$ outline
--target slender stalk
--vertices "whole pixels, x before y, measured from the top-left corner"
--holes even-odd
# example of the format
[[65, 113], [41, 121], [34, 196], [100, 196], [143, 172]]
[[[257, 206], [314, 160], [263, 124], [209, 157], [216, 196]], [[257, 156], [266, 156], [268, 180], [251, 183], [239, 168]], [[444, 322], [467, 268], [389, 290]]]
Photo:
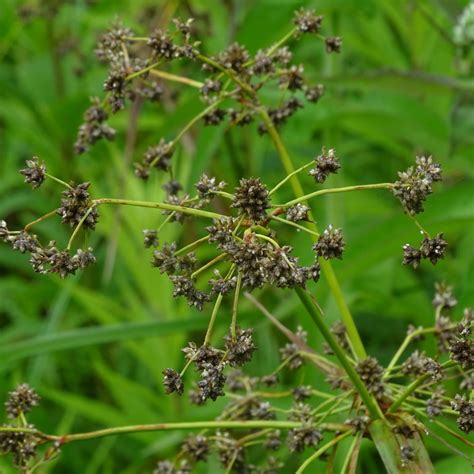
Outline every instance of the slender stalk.
[[304, 461], [304, 463], [300, 466], [296, 472], [296, 474], [300, 474], [304, 472], [307, 467], [325, 452], [330, 448], [338, 443], [352, 434], [350, 431], [347, 431], [342, 434], [334, 438], [319, 449], [317, 451]]
[[33, 226], [55, 215], [57, 215], [57, 210], [55, 209], [31, 222], [25, 225], [25, 226], [23, 229], [24, 232], [26, 232]]
[[[322, 269], [325, 274], [329, 287], [334, 297], [339, 310], [341, 314], [341, 318], [345, 326], [351, 347], [356, 358], [360, 359], [366, 357], [366, 352], [350, 311], [346, 303], [338, 281], [330, 263], [325, 260], [321, 260], [320, 264]], [[265, 109], [261, 108], [258, 111], [274, 144], [283, 166], [287, 174], [293, 173], [295, 169], [287, 150], [282, 141], [280, 136], [275, 128], [271, 119]], [[304, 196], [304, 191], [297, 175], [293, 175], [290, 179], [290, 184], [293, 190], [294, 194], [298, 197]], [[314, 232], [319, 233], [315, 223], [311, 222], [309, 225]], [[313, 221], [311, 211], [308, 214], [311, 221]], [[317, 240], [313, 235], [313, 241]]]
[[76, 227], [71, 235], [66, 248], [69, 251], [75, 238], [89, 215], [96, 206], [93, 203], [84, 214], [78, 223]]
[[387, 413], [391, 413], [395, 412], [408, 397], [419, 387], [430, 377], [430, 374], [424, 374], [409, 385], [406, 389], [394, 402], [387, 411]]
[[198, 269], [194, 272], [192, 273], [191, 278], [194, 278], [201, 273], [211, 267], [216, 263], [224, 259], [227, 255], [223, 253], [224, 254], [220, 254]]
[[270, 195], [274, 194], [277, 190], [292, 178], [292, 177], [308, 168], [314, 164], [314, 160], [310, 162], [297, 169], [288, 175], [270, 190], [269, 195]]
[[105, 198], [102, 198], [91, 201], [96, 205], [111, 204], [120, 205], [124, 205], [147, 208], [151, 208], [181, 212], [186, 214], [209, 218], [212, 219], [218, 219], [223, 217], [223, 215], [212, 212], [201, 210], [202, 209], [189, 208], [181, 206], [164, 203], [145, 201], [139, 201], [123, 199]]
[[294, 222], [286, 220], [277, 216], [271, 216], [271, 219], [296, 228], [303, 231], [311, 234], [317, 238], [319, 238], [319, 234], [316, 232], [309, 229], [308, 228]]
[[219, 293], [216, 299], [208, 326], [203, 344], [205, 346], [209, 344], [211, 338], [214, 325], [217, 316], [223, 297], [224, 296], [220, 293]]
[[239, 272], [237, 276], [237, 281], [235, 289], [233, 304], [232, 309], [231, 333], [233, 339], [235, 339], [236, 335], [238, 305], [240, 293], [242, 281], [242, 276], [240, 272]]
[[[181, 422], [133, 425], [116, 427], [93, 431], [66, 435], [51, 435], [43, 433], [35, 429], [23, 428], [0, 427], [0, 433], [4, 432], [17, 433], [28, 433], [49, 441], [57, 441], [62, 444], [73, 442], [131, 433], [174, 430], [213, 429], [217, 428], [228, 429], [256, 429], [254, 428], [288, 429], [297, 428], [302, 426], [301, 422], [291, 421], [261, 420], [237, 421], [216, 421]], [[349, 429], [346, 425], [338, 423], [327, 423], [319, 426], [322, 429], [330, 431], [340, 431]]]
[[234, 198], [235, 197], [231, 194], [223, 191], [215, 191], [212, 193], [223, 197], [227, 199], [233, 200]]
[[350, 396], [352, 395], [352, 390], [349, 390], [348, 392], [343, 395], [345, 396], [343, 396], [337, 400], [335, 404], [325, 413], [319, 421], [321, 423], [332, 414], [335, 413], [338, 406]]
[[161, 64], [161, 62], [156, 62], [142, 69], [131, 74], [126, 77], [126, 80], [131, 80], [142, 75], [147, 72], [153, 70], [153, 69]]
[[[423, 385], [426, 380], [432, 376], [428, 373], [421, 376], [411, 383], [394, 402], [387, 411], [387, 413], [392, 413], [396, 411], [406, 399], [422, 385]], [[455, 365], [455, 361], [449, 361], [442, 365], [443, 370], [449, 368]]]
[[[219, 293], [216, 299], [211, 316], [208, 326], [203, 344], [204, 346], [209, 344], [212, 334], [213, 329], [218, 312], [223, 298], [223, 294]], [[229, 271], [225, 277], [226, 280], [232, 277], [236, 267], [233, 264]]]
[[377, 189], [390, 189], [394, 185], [391, 183], [376, 183], [378, 184], [357, 185], [338, 188], [331, 188], [319, 190], [309, 194], [301, 196], [288, 202], [284, 204], [279, 205], [275, 205], [275, 207], [289, 207], [299, 203], [307, 201], [307, 200], [321, 195], [337, 193], [350, 192], [355, 191]]
[[363, 433], [359, 432], [360, 433], [357, 433], [352, 442], [349, 448], [345, 458], [341, 469], [340, 474], [345, 474], [347, 471], [351, 462], [353, 456], [355, 455], [357, 459], [357, 456], [358, 450], [360, 446], [361, 438], [362, 440]]
[[151, 69], [149, 73], [153, 75], [169, 81], [182, 83], [199, 89], [204, 85], [203, 83], [186, 77], [173, 74], [163, 71], [155, 69]]
[[245, 91], [252, 97], [255, 95], [255, 91], [247, 84], [242, 81], [235, 75], [233, 71], [222, 66], [218, 63], [212, 59], [208, 57], [201, 54], [199, 54], [195, 57], [201, 61], [209, 65], [225, 74], [236, 83]]
[[337, 342], [332, 334], [326, 326], [322, 318], [316, 305], [314, 304], [309, 295], [304, 289], [296, 288], [295, 290], [308, 313], [318, 327], [322, 335], [338, 359], [341, 365], [352, 382], [355, 388], [358, 392], [367, 409], [370, 414], [371, 418], [375, 420], [383, 418], [383, 415], [377, 403], [370, 394], [352, 365], [349, 363], [343, 350]]
[[184, 254], [196, 248], [200, 245], [205, 242], [209, 240], [209, 235], [207, 235], [187, 245], [176, 251], [175, 255], [179, 255]]
[[405, 350], [413, 339], [414, 338], [420, 335], [435, 332], [437, 328], [426, 328], [422, 329], [416, 330], [410, 334], [406, 336], [406, 337], [393, 357], [386, 369], [386, 373], [384, 377], [385, 378], [389, 376], [389, 372], [395, 367], [398, 361]]
[[49, 174], [50, 173], [45, 173], [45, 176], [54, 181], [60, 184], [65, 187], [70, 189], [72, 188], [71, 185], [70, 185], [64, 181], [54, 176]]

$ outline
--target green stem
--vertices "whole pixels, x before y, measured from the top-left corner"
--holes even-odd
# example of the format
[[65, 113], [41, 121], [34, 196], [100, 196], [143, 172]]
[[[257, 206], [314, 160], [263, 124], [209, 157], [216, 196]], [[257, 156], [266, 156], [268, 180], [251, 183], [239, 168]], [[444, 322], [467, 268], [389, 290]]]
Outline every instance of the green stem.
[[222, 66], [218, 63], [212, 59], [208, 57], [201, 54], [199, 54], [195, 57], [201, 61], [209, 65], [225, 74], [236, 83], [245, 91], [252, 97], [255, 96], [255, 91], [247, 84], [242, 81], [235, 75], [233, 71]]
[[209, 240], [209, 235], [207, 235], [187, 245], [176, 251], [175, 255], [178, 256], [189, 252], [196, 248], [200, 245], [205, 242]]
[[271, 219], [296, 228], [303, 231], [311, 234], [317, 238], [319, 238], [319, 234], [316, 232], [309, 229], [308, 228], [294, 222], [286, 220], [277, 216], [271, 216]]
[[297, 169], [288, 175], [270, 190], [269, 195], [273, 194], [282, 186], [294, 176], [302, 171], [303, 171], [308, 168], [314, 164], [314, 160], [310, 162]]
[[57, 210], [55, 209], [31, 222], [25, 225], [25, 226], [23, 229], [24, 232], [26, 232], [33, 226], [55, 215], [57, 215]]
[[232, 338], [235, 339], [236, 337], [237, 318], [238, 306], [239, 299], [242, 281], [242, 276], [240, 272], [239, 272], [237, 276], [237, 281], [234, 296], [233, 304], [232, 309], [231, 332]]
[[368, 411], [372, 419], [382, 419], [383, 415], [378, 405], [368, 391], [353, 366], [349, 363], [343, 350], [337, 342], [332, 334], [326, 326], [319, 311], [318, 307], [314, 304], [309, 295], [303, 288], [296, 288], [295, 290], [308, 313], [316, 324], [322, 335], [338, 359], [341, 365], [352, 382], [355, 388], [358, 392]]
[[[253, 429], [258, 428], [287, 429], [298, 428], [302, 426], [301, 422], [289, 421], [261, 420], [237, 421], [208, 421], [186, 422], [147, 424], [125, 426], [110, 428], [82, 433], [66, 435], [51, 435], [43, 433], [34, 429], [20, 428], [0, 427], [0, 433], [4, 432], [17, 433], [26, 433], [38, 436], [40, 438], [51, 441], [57, 441], [62, 444], [76, 441], [80, 441], [130, 433], [143, 432], [173, 430], [216, 429]], [[332, 431], [348, 430], [348, 426], [338, 423], [327, 423], [318, 427], [325, 430]]]
[[281, 205], [273, 205], [276, 207], [281, 207], [286, 208], [305, 201], [314, 197], [327, 194], [339, 193], [357, 191], [363, 190], [380, 189], [390, 189], [394, 185], [391, 183], [376, 183], [378, 184], [357, 185], [338, 188], [331, 188], [319, 190], [309, 194], [301, 196], [286, 203]]
[[212, 336], [212, 333], [216, 318], [223, 298], [223, 294], [219, 293], [216, 299], [208, 326], [203, 344], [203, 346], [204, 346], [208, 345]]
[[194, 278], [201, 273], [211, 267], [216, 263], [222, 260], [228, 256], [224, 253], [217, 256], [201, 267], [194, 272], [193, 272], [191, 276], [192, 280]]
[[69, 189], [73, 188], [70, 185], [62, 180], [54, 176], [47, 173], [45, 173], [45, 176], [54, 181]]
[[71, 247], [74, 240], [85, 221], [92, 211], [96, 206], [93, 203], [87, 210], [82, 217], [71, 235], [66, 248], [69, 251]]
[[126, 77], [126, 80], [131, 80], [142, 75], [147, 72], [150, 71], [161, 64], [161, 61], [152, 64], [142, 69], [131, 74]]
[[435, 332], [437, 328], [424, 328], [426, 329], [415, 330], [411, 334], [407, 335], [405, 339], [393, 357], [386, 369], [386, 372], [384, 378], [388, 377], [390, 372], [396, 365], [401, 356], [408, 346], [413, 339], [414, 338], [419, 335]]
[[357, 459], [358, 450], [360, 447], [360, 443], [363, 435], [364, 434], [360, 432], [355, 435], [355, 436], [349, 448], [345, 458], [340, 472], [341, 474], [345, 474], [347, 472], [348, 468], [353, 456], [355, 455]]
[[[418, 378], [408, 386], [405, 390], [394, 402], [387, 411], [387, 413], [392, 413], [396, 411], [406, 399], [422, 385], [427, 379], [431, 377], [431, 374], [428, 373], [423, 375]], [[448, 361], [442, 365], [442, 368], [445, 369], [449, 368], [455, 365], [455, 361]]]
[[147, 201], [139, 201], [123, 199], [105, 198], [102, 198], [91, 201], [96, 205], [109, 204], [124, 205], [147, 208], [152, 208], [180, 212], [191, 215], [213, 219], [219, 219], [223, 217], [223, 215], [199, 209], [191, 208], [165, 203], [159, 203]]
[[346, 432], [334, 438], [319, 449], [307, 459], [304, 462], [298, 469], [295, 474], [302, 474], [306, 468], [319, 457], [330, 448], [338, 443], [352, 434], [350, 431], [346, 431]]
[[204, 84], [201, 82], [193, 80], [189, 78], [169, 73], [161, 70], [151, 69], [149, 73], [153, 75], [169, 81], [182, 83], [196, 88], [202, 88]]
[[[219, 293], [216, 299], [208, 326], [203, 344], [204, 346], [209, 344], [212, 334], [213, 329], [218, 312], [223, 298], [223, 294]], [[225, 277], [226, 281], [227, 280], [232, 277], [236, 267], [234, 263], [230, 269]]]
[[[366, 357], [366, 352], [350, 311], [346, 303], [340, 286], [330, 262], [322, 259], [320, 263], [322, 269], [325, 274], [329, 287], [334, 297], [339, 310], [341, 314], [341, 318], [345, 326], [350, 344], [354, 354], [358, 359], [362, 359]], [[292, 174], [295, 170], [290, 157], [282, 141], [280, 136], [275, 128], [271, 119], [265, 109], [261, 108], [257, 110], [261, 116], [287, 174]], [[297, 175], [293, 175], [290, 179], [290, 184], [293, 190], [294, 194], [298, 197], [304, 196], [304, 192]], [[309, 225], [313, 231], [319, 234], [317, 226], [314, 222], [310, 222]], [[314, 221], [310, 211], [308, 215], [311, 221]], [[318, 240], [313, 236], [313, 242]]]

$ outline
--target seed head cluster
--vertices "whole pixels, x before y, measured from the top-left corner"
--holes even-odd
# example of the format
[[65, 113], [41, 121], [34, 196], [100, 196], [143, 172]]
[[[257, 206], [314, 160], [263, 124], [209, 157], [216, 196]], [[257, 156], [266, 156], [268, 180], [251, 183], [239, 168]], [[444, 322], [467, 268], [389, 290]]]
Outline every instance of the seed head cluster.
[[333, 228], [330, 224], [319, 237], [317, 243], [313, 247], [319, 257], [321, 257], [327, 260], [335, 258], [342, 259], [342, 255], [345, 247], [345, 243], [344, 239], [342, 235], [342, 230]]
[[434, 239], [425, 236], [421, 243], [419, 249], [417, 249], [408, 244], [403, 245], [403, 249], [404, 255], [403, 264], [412, 266], [416, 269], [419, 265], [421, 260], [424, 259], [430, 260], [434, 266], [437, 262], [444, 257], [445, 250], [447, 246], [447, 242], [443, 239], [443, 233], [438, 233]]
[[429, 357], [423, 352], [416, 350], [408, 358], [402, 365], [401, 372], [406, 375], [411, 375], [418, 376], [428, 374], [430, 375], [433, 381], [439, 381], [443, 378], [441, 366], [438, 362], [433, 359]]
[[94, 230], [99, 216], [96, 208], [92, 203], [89, 192], [90, 182], [85, 182], [78, 185], [71, 185], [69, 188], [62, 192], [61, 207], [57, 209], [57, 213], [61, 218], [61, 222], [72, 227], [76, 227], [82, 220], [82, 226]]
[[474, 429], [474, 401], [470, 400], [467, 400], [465, 396], [456, 395], [454, 399], [451, 403], [451, 406], [454, 411], [458, 412], [459, 416], [457, 419], [457, 422], [459, 429], [468, 434]]
[[45, 179], [46, 169], [44, 162], [40, 162], [37, 157], [34, 157], [30, 160], [26, 160], [26, 167], [19, 172], [25, 177], [25, 183], [31, 184], [32, 188], [35, 189], [39, 187], [43, 183]]
[[334, 149], [330, 149], [326, 152], [323, 147], [322, 154], [318, 156], [315, 160], [315, 167], [310, 170], [309, 173], [310, 176], [314, 177], [315, 181], [319, 183], [325, 182], [327, 178], [330, 174], [336, 174], [341, 166]]
[[416, 158], [416, 166], [412, 166], [403, 172], [399, 172], [399, 180], [395, 182], [394, 186], [392, 189], [393, 194], [398, 197], [406, 209], [411, 214], [417, 214], [423, 211], [423, 203], [426, 199], [428, 195], [432, 193], [432, 185], [434, 182], [441, 181], [441, 168], [439, 164], [433, 162], [432, 158], [422, 156]]
[[265, 184], [263, 184], [259, 178], [242, 178], [240, 181], [240, 186], [235, 189], [235, 191], [232, 203], [232, 207], [237, 208], [240, 215], [247, 217], [252, 221], [258, 224], [263, 222], [267, 217], [266, 210], [270, 207], [269, 200], [269, 191]]
[[374, 357], [368, 357], [359, 361], [356, 366], [357, 372], [369, 391], [371, 393], [378, 399], [382, 399], [385, 394], [385, 388], [383, 382], [384, 369], [383, 368]]

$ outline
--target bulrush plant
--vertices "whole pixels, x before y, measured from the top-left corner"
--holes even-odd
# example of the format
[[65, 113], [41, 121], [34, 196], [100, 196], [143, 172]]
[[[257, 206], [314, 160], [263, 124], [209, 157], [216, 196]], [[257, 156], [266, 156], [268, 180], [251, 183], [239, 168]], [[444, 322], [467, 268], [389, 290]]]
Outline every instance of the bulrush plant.
[[[28, 255], [35, 273], [55, 273], [62, 279], [96, 263], [92, 247], [76, 247], [84, 231], [91, 232], [100, 224], [100, 210], [105, 206], [136, 206], [162, 212], [164, 218], [157, 229], [144, 229], [144, 244], [152, 253], [150, 264], [172, 281], [174, 298], [184, 298], [190, 306], [209, 314], [209, 324], [203, 338], [186, 344], [181, 367], [162, 367], [165, 392], [176, 397], [188, 396], [191, 403], [202, 405], [223, 397], [228, 401], [218, 419], [112, 427], [96, 431], [62, 435], [46, 434], [26, 420], [30, 410], [38, 405], [41, 398], [25, 383], [9, 393], [5, 411], [9, 421], [0, 428], [0, 451], [9, 455], [20, 472], [29, 473], [59, 455], [62, 446], [77, 441], [144, 431], [183, 430], [190, 432], [173, 458], [157, 461], [154, 474], [192, 473], [195, 465], [217, 456], [224, 472], [271, 474], [284, 471], [288, 453], [302, 453], [298, 472], [315, 472], [313, 463], [350, 437], [341, 472], [354, 472], [362, 438], [373, 440], [388, 473], [434, 473], [424, 438], [437, 435], [429, 428], [433, 422], [445, 434], [441, 441], [449, 447], [449, 437], [473, 447], [466, 435], [472, 430], [474, 406], [468, 395], [473, 388], [472, 309], [466, 308], [462, 315], [456, 314], [456, 300], [449, 286], [437, 285], [431, 327], [410, 327], [403, 342], [386, 367], [366, 352], [330, 262], [344, 257], [345, 248], [351, 245], [342, 228], [316, 226], [310, 206], [323, 194], [386, 191], [400, 201], [400, 208], [422, 232], [421, 242], [400, 243], [400, 263], [414, 267], [435, 264], [444, 257], [447, 244], [441, 232], [431, 236], [417, 220], [424, 203], [442, 177], [441, 166], [431, 157], [419, 156], [391, 182], [335, 187], [325, 185], [344, 163], [333, 148], [324, 148], [297, 170], [278, 130], [301, 108], [318, 102], [324, 92], [323, 85], [307, 83], [302, 64], [292, 64], [290, 45], [299, 40], [320, 41], [328, 54], [340, 52], [342, 39], [323, 35], [323, 17], [310, 10], [296, 11], [292, 28], [280, 41], [253, 54], [237, 42], [211, 57], [201, 53], [192, 20], [175, 20], [169, 29], [156, 29], [147, 37], [138, 36], [118, 22], [100, 38], [96, 54], [109, 68], [102, 98], [93, 98], [78, 132], [75, 151], [83, 154], [100, 139], [111, 140], [117, 133], [106, 123], [110, 115], [118, 113], [133, 99], [160, 101], [163, 81], [197, 89], [204, 108], [171, 140], [162, 138], [150, 146], [134, 167], [137, 178], [147, 181], [153, 173], [162, 174], [167, 198], [161, 202], [94, 196], [92, 183], [70, 183], [49, 174], [45, 163], [35, 156], [20, 172], [34, 190], [50, 180], [62, 189], [58, 207], [18, 230], [11, 230], [7, 222], [0, 221], [0, 238], [21, 253]], [[251, 127], [273, 144], [285, 171], [280, 182], [271, 188], [262, 177], [242, 177], [233, 189], [218, 178], [203, 173], [193, 189], [185, 190], [173, 177], [173, 156], [184, 135], [193, 127], [217, 125], [225, 121], [227, 127]], [[289, 339], [280, 350], [281, 364], [271, 373], [257, 378], [243, 372], [257, 349], [252, 328], [239, 322], [239, 301], [246, 298]], [[294, 293], [326, 342], [324, 348], [316, 348], [301, 325], [294, 332], [280, 323], [258, 300], [253, 292], [267, 286]], [[279, 380], [283, 371], [296, 371], [305, 364], [324, 374], [332, 390], [325, 392], [308, 385], [295, 386], [291, 391], [282, 391]], [[43, 243], [33, 230], [38, 222], [55, 218], [72, 229], [69, 241], [62, 247], [55, 242]], [[329, 328], [315, 297], [319, 278], [325, 278], [337, 304], [341, 320]], [[163, 226], [183, 223], [194, 218], [200, 237], [193, 241], [162, 242]], [[286, 226], [306, 235], [313, 252], [313, 261], [301, 265], [296, 250], [280, 236]], [[175, 62], [197, 68], [199, 80], [165, 71], [168, 63]], [[429, 355], [416, 348], [416, 342], [426, 337], [435, 338], [438, 349]], [[222, 340], [215, 340], [215, 319], [229, 317], [229, 330]], [[262, 100], [262, 91], [280, 89], [282, 99], [269, 106]], [[290, 187], [295, 197], [285, 203], [275, 199], [277, 189]], [[299, 179], [304, 172], [314, 178], [314, 188], [305, 191]], [[455, 418], [460, 431], [456, 433], [442, 422], [445, 417]], [[199, 251], [207, 245], [215, 254], [203, 262]], [[222, 303], [227, 297], [232, 314], [223, 314]]]

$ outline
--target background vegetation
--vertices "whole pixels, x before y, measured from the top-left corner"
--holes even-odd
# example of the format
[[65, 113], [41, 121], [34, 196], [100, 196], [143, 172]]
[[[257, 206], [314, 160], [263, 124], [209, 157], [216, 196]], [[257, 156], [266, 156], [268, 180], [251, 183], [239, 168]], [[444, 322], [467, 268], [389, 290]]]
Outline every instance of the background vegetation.
[[[397, 170], [410, 166], [416, 154], [432, 154], [445, 170], [445, 178], [419, 218], [430, 232], [444, 231], [450, 245], [447, 257], [435, 267], [423, 266], [417, 271], [401, 266], [401, 244], [420, 241], [415, 225], [402, 213], [398, 202], [385, 191], [324, 196], [315, 204], [316, 217], [324, 227], [329, 223], [343, 227], [348, 244], [344, 260], [334, 265], [369, 352], [385, 364], [403, 338], [408, 324], [429, 325], [433, 320], [431, 301], [436, 280], [454, 285], [460, 308], [473, 304], [474, 284], [474, 166], [474, 85], [468, 50], [453, 43], [453, 32], [466, 0], [326, 0], [302, 2], [290, 0], [153, 0], [1, 1], [0, 15], [0, 215], [15, 229], [57, 206], [60, 190], [50, 182], [34, 195], [17, 172], [24, 160], [37, 154], [57, 177], [93, 182], [94, 197], [127, 195], [131, 199], [161, 200], [164, 194], [156, 177], [145, 183], [134, 178], [131, 163], [161, 137], [171, 138], [201, 107], [195, 91], [172, 86], [161, 105], [143, 107], [139, 115], [131, 109], [114, 116], [110, 124], [119, 130], [115, 143], [100, 143], [84, 156], [73, 156], [72, 145], [90, 95], [100, 95], [105, 72], [92, 54], [97, 36], [117, 15], [142, 35], [176, 15], [198, 18], [204, 29], [204, 49], [211, 53], [238, 39], [253, 52], [281, 37], [289, 28], [294, 9], [301, 5], [312, 6], [325, 16], [326, 29], [344, 38], [341, 55], [324, 55], [322, 46], [308, 40], [296, 46], [296, 60], [306, 61], [308, 78], [324, 83], [327, 93], [316, 107], [305, 107], [282, 131], [298, 166], [318, 154], [322, 146], [335, 148], [344, 165], [333, 181], [334, 186], [395, 180]], [[151, 254], [142, 247], [142, 229], [156, 227], [162, 219], [159, 212], [133, 208], [121, 210], [104, 208], [97, 232], [90, 239], [100, 262], [94, 268], [67, 280], [32, 274], [27, 261], [0, 245], [0, 400], [18, 382], [27, 381], [40, 392], [43, 402], [30, 419], [45, 432], [62, 433], [144, 422], [212, 419], [219, 414], [223, 400], [197, 409], [183, 399], [163, 395], [161, 369], [181, 366], [180, 348], [189, 340], [200, 340], [208, 318], [171, 297], [170, 283], [148, 264]], [[192, 130], [178, 154], [178, 177], [189, 188], [205, 169], [234, 186], [240, 176], [261, 176], [270, 187], [284, 175], [270, 142], [247, 129], [230, 132], [223, 126]], [[151, 472], [156, 461], [170, 454], [186, 433], [169, 432], [115, 437], [70, 445], [44, 472], [93, 474]], [[242, 301], [242, 314], [255, 328], [259, 350], [248, 370], [259, 375], [270, 373], [278, 363], [278, 348], [284, 340], [249, 302]], [[288, 327], [307, 326], [311, 343], [320, 348], [321, 340], [289, 292], [269, 290], [255, 293]], [[456, 458], [440, 444], [429, 443], [437, 472], [462, 473], [470, 469], [461, 458]], [[322, 278], [316, 295], [330, 323], [338, 319], [337, 310]], [[382, 472], [374, 447], [364, 444], [359, 472]], [[53, 220], [39, 224], [37, 231], [47, 238], [67, 241], [66, 231]], [[310, 367], [284, 379], [284, 383], [326, 384]], [[191, 221], [184, 230], [178, 225], [167, 227], [162, 240], [171, 240], [196, 233]], [[293, 472], [303, 459], [292, 455], [284, 472]], [[8, 460], [0, 459], [0, 472], [11, 473]], [[287, 234], [297, 248], [299, 235]], [[325, 471], [320, 460], [314, 466]]]

